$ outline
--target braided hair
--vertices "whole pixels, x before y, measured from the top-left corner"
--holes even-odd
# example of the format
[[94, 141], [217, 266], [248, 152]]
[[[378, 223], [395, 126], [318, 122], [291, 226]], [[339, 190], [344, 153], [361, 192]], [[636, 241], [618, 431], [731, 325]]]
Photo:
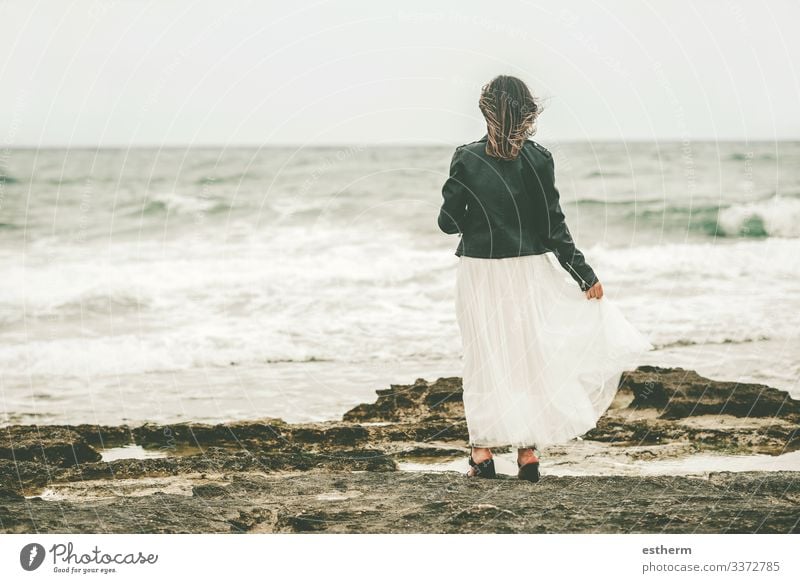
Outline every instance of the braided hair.
[[535, 133], [535, 122], [541, 110], [539, 104], [523, 81], [513, 76], [498, 75], [482, 88], [478, 106], [486, 119], [488, 138], [486, 148], [487, 155], [511, 161], [517, 157], [526, 139]]

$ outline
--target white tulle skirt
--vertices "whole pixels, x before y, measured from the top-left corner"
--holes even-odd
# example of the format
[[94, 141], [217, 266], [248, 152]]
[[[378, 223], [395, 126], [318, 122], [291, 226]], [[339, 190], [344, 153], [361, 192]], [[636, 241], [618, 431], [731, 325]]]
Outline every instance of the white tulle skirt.
[[550, 252], [542, 254], [498, 259], [488, 259], [460, 256], [457, 270], [455, 304], [463, 345], [463, 398], [470, 444], [475, 447], [514, 446], [539, 448], [567, 441], [592, 429], [613, 400], [623, 371], [635, 368], [644, 352], [653, 348], [649, 340], [630, 324], [607, 294], [600, 300], [589, 300]]

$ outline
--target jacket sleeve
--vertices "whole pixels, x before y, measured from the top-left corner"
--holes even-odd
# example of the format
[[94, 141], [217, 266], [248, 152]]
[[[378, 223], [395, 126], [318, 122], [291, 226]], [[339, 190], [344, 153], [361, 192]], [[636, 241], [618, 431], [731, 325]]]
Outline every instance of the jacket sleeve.
[[454, 152], [450, 165], [449, 176], [442, 188], [442, 194], [443, 200], [438, 217], [438, 226], [445, 233], [450, 234], [463, 233], [463, 224], [466, 212], [468, 190], [463, 180], [464, 176], [463, 165], [461, 161], [461, 145]]
[[582, 291], [586, 291], [597, 282], [598, 278], [591, 267], [586, 262], [583, 254], [575, 245], [571, 234], [566, 223], [565, 216], [560, 205], [560, 195], [555, 183], [554, 161], [551, 155], [544, 166], [544, 171], [540, 177], [546, 200], [548, 211], [548, 232], [543, 237], [545, 245], [553, 251], [562, 267], [566, 270], [579, 285]]

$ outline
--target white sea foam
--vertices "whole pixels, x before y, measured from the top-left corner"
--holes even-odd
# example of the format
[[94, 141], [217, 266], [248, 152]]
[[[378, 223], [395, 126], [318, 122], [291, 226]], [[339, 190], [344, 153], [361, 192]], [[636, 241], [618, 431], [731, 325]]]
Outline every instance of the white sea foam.
[[[332, 360], [362, 361], [416, 358], [456, 358], [461, 350], [452, 301], [455, 258], [452, 253], [453, 240], [436, 241], [436, 249], [408, 243], [397, 233], [366, 233], [362, 230], [286, 227], [266, 233], [255, 231], [232, 242], [220, 235], [198, 240], [114, 244], [102, 250], [71, 247], [31, 251], [24, 257], [6, 256], [5, 286], [0, 287], [0, 313], [5, 331], [0, 353], [0, 367], [11, 374], [66, 375], [130, 373], [273, 361]], [[800, 268], [800, 239], [747, 240], [701, 244], [676, 244], [631, 248], [590, 247], [584, 251], [603, 282], [608, 297], [619, 302], [626, 315], [658, 345], [725, 343], [794, 336], [797, 327], [785, 314], [799, 308], [796, 274]]]

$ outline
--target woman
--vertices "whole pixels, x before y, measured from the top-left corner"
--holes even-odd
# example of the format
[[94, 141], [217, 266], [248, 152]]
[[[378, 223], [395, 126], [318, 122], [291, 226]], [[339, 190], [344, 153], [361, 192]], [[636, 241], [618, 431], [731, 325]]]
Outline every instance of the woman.
[[452, 157], [449, 177], [442, 188], [443, 200], [437, 223], [444, 233], [462, 235], [455, 253], [458, 257], [455, 303], [464, 354], [463, 399], [471, 449], [469, 477], [496, 477], [491, 447], [511, 446], [518, 449], [519, 478], [536, 482], [539, 478], [538, 450], [547, 445], [567, 441], [593, 428], [612, 401], [623, 371], [635, 366], [640, 355], [653, 347], [604, 296], [602, 284], [574, 243], [559, 203], [559, 194], [554, 181], [554, 162], [549, 150], [530, 140], [540, 108], [525, 84], [515, 77], [499, 75], [483, 88], [478, 105], [487, 123], [487, 132], [480, 140], [459, 146]]

